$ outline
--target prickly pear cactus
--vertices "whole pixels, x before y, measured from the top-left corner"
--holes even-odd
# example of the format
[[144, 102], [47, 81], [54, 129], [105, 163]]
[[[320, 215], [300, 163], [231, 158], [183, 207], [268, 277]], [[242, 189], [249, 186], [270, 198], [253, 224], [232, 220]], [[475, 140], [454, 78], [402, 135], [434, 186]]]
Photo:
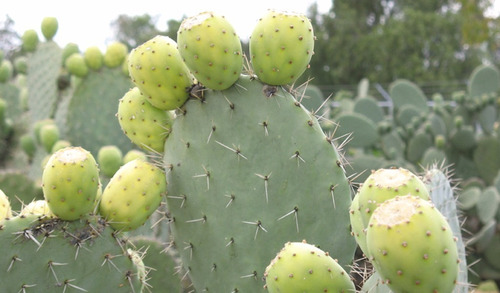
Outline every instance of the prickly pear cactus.
[[1, 222], [2, 228], [0, 232], [0, 243], [2, 250], [0, 257], [0, 266], [3, 272], [0, 276], [0, 285], [4, 292], [131, 292], [140, 293], [146, 280], [145, 268], [137, 252], [126, 249], [125, 242], [117, 236], [100, 217], [90, 217], [81, 221], [67, 222], [57, 219], [47, 220], [34, 215], [23, 217], [17, 217]]
[[263, 292], [263, 274], [267, 265], [284, 243], [306, 239], [327, 251], [347, 270], [347, 265], [352, 261], [355, 248], [354, 240], [350, 235], [348, 210], [351, 200], [349, 183], [345, 175], [340, 157], [330, 138], [323, 133], [315, 117], [303, 108], [292, 95], [282, 88], [264, 84], [249, 76], [241, 76], [234, 86], [224, 91], [204, 90], [203, 100], [191, 98], [180, 110], [165, 145], [164, 160], [168, 185], [167, 205], [172, 217], [172, 232], [184, 265], [197, 291], [224, 292]]

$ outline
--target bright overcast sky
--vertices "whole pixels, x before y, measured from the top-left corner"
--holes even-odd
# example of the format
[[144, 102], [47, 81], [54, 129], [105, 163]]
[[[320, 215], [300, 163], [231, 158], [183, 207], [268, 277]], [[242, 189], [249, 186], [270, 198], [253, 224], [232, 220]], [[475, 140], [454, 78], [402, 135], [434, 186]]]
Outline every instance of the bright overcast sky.
[[40, 25], [43, 18], [47, 16], [53, 16], [57, 18], [59, 23], [59, 29], [54, 39], [62, 48], [69, 42], [77, 43], [82, 51], [91, 46], [98, 46], [104, 49], [113, 35], [109, 24], [121, 14], [125, 14], [130, 16], [147, 14], [160, 17], [156, 25], [161, 29], [165, 29], [167, 20], [173, 19], [179, 20], [184, 16], [191, 16], [201, 12], [210, 10], [225, 16], [232, 24], [240, 38], [247, 39], [259, 17], [263, 15], [268, 8], [291, 11], [305, 14], [312, 3], [317, 3], [320, 12], [325, 13], [329, 11], [332, 5], [332, 0], [301, 0], [297, 1], [283, 0], [259, 0], [241, 1], [231, 0], [227, 1], [221, 0], [179, 0], [175, 1], [169, 0], [134, 0], [109, 1], [83, 0], [77, 1], [65, 0], [61, 1], [53, 0], [10, 0], [2, 2], [0, 16], [0, 20], [4, 19], [5, 15], [9, 15], [15, 22], [15, 30], [21, 35], [26, 29], [34, 29], [38, 31], [41, 39]]

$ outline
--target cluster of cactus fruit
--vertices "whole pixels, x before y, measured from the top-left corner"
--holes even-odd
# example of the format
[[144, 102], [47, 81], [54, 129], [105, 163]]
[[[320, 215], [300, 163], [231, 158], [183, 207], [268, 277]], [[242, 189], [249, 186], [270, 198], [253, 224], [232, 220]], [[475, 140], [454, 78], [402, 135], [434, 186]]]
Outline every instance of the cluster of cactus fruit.
[[[342, 115], [333, 117], [340, 125], [334, 135], [325, 135], [328, 125], [316, 117], [324, 102], [307, 105], [303, 96], [320, 95], [315, 87], [295, 88], [295, 83], [307, 68], [314, 50], [314, 34], [308, 18], [300, 14], [270, 10], [257, 23], [250, 38], [250, 56], [244, 56], [238, 35], [224, 17], [209, 11], [183, 20], [175, 41], [165, 36], [156, 36], [128, 53], [122, 44], [112, 44], [104, 55], [94, 46], [82, 53], [72, 43], [62, 50], [51, 40], [57, 31], [57, 21], [49, 17], [41, 24], [46, 43], [40, 43], [36, 34], [28, 30], [23, 37], [23, 48], [27, 53], [26, 91], [24, 103], [19, 90], [14, 103], [31, 123], [11, 128], [7, 143], [17, 139], [23, 152], [3, 162], [9, 169], [17, 166], [16, 161], [29, 161], [28, 182], [33, 189], [37, 180], [39, 198], [27, 198], [34, 193], [4, 190], [0, 177], [1, 246], [4, 251], [0, 264], [7, 272], [0, 275], [0, 283], [10, 292], [102, 292], [340, 292], [468, 292], [467, 262], [454, 195], [447, 175], [433, 167], [420, 179], [411, 164], [423, 160], [411, 150], [422, 150], [422, 144], [408, 142], [422, 132], [447, 145], [451, 134], [436, 136], [436, 126], [422, 123], [423, 117], [438, 116], [456, 132], [478, 120], [485, 132], [498, 140], [491, 118], [491, 99], [482, 98], [481, 108], [472, 106], [469, 99], [455, 99], [468, 111], [481, 111], [465, 119], [442, 118], [449, 109], [437, 99], [431, 113], [422, 106], [418, 90], [406, 81], [391, 88], [393, 98], [400, 92], [412, 99], [394, 99], [394, 123], [400, 126], [391, 128], [381, 111], [373, 111], [373, 100], [363, 95], [364, 100], [352, 107], [344, 103]], [[377, 170], [363, 176], [364, 183], [356, 190], [350, 179], [350, 167], [339, 147], [339, 137], [348, 125], [354, 138], [346, 146], [354, 167]], [[359, 164], [356, 155], [382, 141], [390, 164]], [[465, 202], [477, 207], [481, 219], [492, 213], [491, 220], [500, 214], [487, 208], [489, 204], [472, 196], [459, 198], [460, 206]], [[353, 282], [360, 266], [355, 259], [358, 244], [364, 256], [363, 265], [371, 268], [360, 284]], [[481, 89], [491, 90], [484, 84], [469, 87], [475, 98]], [[98, 107], [106, 113], [90, 121], [88, 116]], [[368, 119], [376, 120], [367, 131], [358, 125]], [[24, 202], [20, 209], [10, 206], [16, 196]], [[489, 190], [485, 198], [498, 200], [498, 193]], [[399, 149], [396, 142], [407, 142], [412, 148]], [[473, 150], [456, 154], [466, 158]], [[7, 116], [5, 125], [16, 125]], [[487, 153], [487, 146], [477, 152]]]

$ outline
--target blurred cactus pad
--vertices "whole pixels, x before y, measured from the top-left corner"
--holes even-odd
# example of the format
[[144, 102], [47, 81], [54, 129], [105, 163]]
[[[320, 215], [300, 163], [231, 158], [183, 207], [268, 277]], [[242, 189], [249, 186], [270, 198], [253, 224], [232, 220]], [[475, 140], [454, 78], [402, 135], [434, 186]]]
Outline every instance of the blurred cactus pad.
[[[258, 20], [246, 45], [225, 17], [210, 11], [184, 19], [175, 36], [157, 35], [132, 49], [115, 40], [102, 50], [97, 46], [79, 48], [77, 41], [62, 47], [54, 41], [62, 25], [52, 16], [41, 19], [41, 36], [35, 28], [25, 31], [14, 57], [0, 54], [0, 220], [1, 269], [0, 282], [6, 292], [211, 292], [234, 293], [276, 292], [299, 293], [345, 287], [350, 292], [423, 292], [426, 287], [432, 292], [470, 292], [475, 286], [500, 282], [500, 71], [493, 65], [479, 65], [453, 93], [426, 92], [416, 82], [401, 78], [384, 86], [362, 79], [353, 91], [326, 92], [327, 86], [315, 84], [308, 66], [314, 56], [315, 33], [309, 18], [299, 13], [269, 10]], [[69, 148], [83, 149], [90, 159], [87, 168], [92, 168], [92, 184], [74, 185], [84, 164], [64, 161], [56, 156]], [[81, 207], [86, 206], [73, 217], [65, 217], [56, 206]], [[413, 211], [410, 216], [392, 212], [400, 208]], [[292, 244], [300, 246], [299, 253], [285, 249]], [[429, 259], [436, 263], [422, 271]]]

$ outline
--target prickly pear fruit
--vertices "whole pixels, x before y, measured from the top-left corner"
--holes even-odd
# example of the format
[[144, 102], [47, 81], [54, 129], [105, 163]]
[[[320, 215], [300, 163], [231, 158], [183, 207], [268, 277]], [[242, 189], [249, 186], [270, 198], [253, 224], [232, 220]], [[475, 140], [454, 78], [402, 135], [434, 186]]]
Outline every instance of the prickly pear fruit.
[[132, 149], [125, 154], [123, 158], [123, 164], [125, 164], [131, 161], [136, 159], [140, 159], [146, 161], [147, 161], [147, 157], [146, 153], [143, 152], [138, 150]]
[[178, 50], [194, 77], [206, 87], [217, 90], [223, 90], [228, 88], [234, 84], [239, 77], [243, 67], [243, 58], [241, 42], [233, 27], [224, 17], [211, 12], [204, 12], [195, 16], [184, 19], [177, 33]]
[[299, 14], [269, 10], [267, 14], [259, 20], [252, 33], [250, 39], [250, 53], [252, 65], [255, 73], [262, 82], [272, 85], [283, 85], [292, 83], [300, 77], [307, 68], [313, 54], [314, 44], [314, 37], [313, 28], [309, 20], [306, 16]]
[[82, 78], [86, 76], [87, 75], [89, 70], [84, 58], [80, 53], [74, 53], [66, 59], [65, 64], [66, 69], [67, 68], [68, 72], [75, 76]]
[[150, 151], [154, 151], [159, 153], [163, 153], [164, 143], [169, 133], [172, 120], [172, 114], [166, 111], [161, 110], [153, 106], [148, 102], [146, 97], [140, 92], [139, 88], [135, 87], [125, 94], [119, 103], [117, 116], [120, 126], [127, 137], [135, 144], [141, 148]]
[[313, 245], [304, 242], [288, 242], [272, 261], [265, 271], [266, 287], [270, 293], [277, 293], [284, 292], [291, 293], [314, 292], [355, 292], [355, 287], [347, 272], [327, 253]]
[[12, 78], [14, 69], [12, 63], [7, 59], [0, 62], [0, 82], [3, 83], [8, 81]]
[[112, 68], [120, 66], [125, 60], [127, 56], [128, 52], [126, 45], [120, 42], [114, 42], [109, 45], [108, 46], [104, 55], [103, 59], [104, 65], [110, 68]]
[[151, 104], [157, 108], [164, 110], [173, 110], [183, 105], [189, 96], [187, 89], [191, 86], [192, 80], [190, 72], [179, 53], [176, 42], [165, 36], [157, 36], [132, 50], [128, 57], [129, 73], [132, 80]]
[[43, 171], [42, 178], [42, 187], [45, 199], [54, 214], [63, 220], [72, 221], [92, 212], [99, 185], [99, 171], [95, 160], [91, 153], [80, 147], [69, 147], [60, 150], [53, 154], [49, 159]]
[[71, 143], [69, 141], [65, 140], [58, 140], [53, 146], [51, 150], [51, 153], [54, 153], [61, 149], [72, 146], [71, 145]]
[[50, 209], [47, 202], [44, 200], [34, 200], [27, 205], [20, 211], [19, 216], [23, 216], [34, 215], [46, 218], [55, 218], [55, 216]]
[[123, 155], [121, 150], [117, 146], [113, 145], [107, 145], [101, 147], [98, 152], [97, 159], [99, 166], [101, 174], [102, 174], [108, 177], [112, 177], [122, 164], [123, 160]]
[[75, 43], [70, 42], [63, 48], [62, 55], [62, 60], [63, 64], [65, 63], [66, 59], [75, 53], [79, 53], [80, 51], [78, 45]]
[[1, 189], [0, 192], [0, 220], [4, 220], [3, 219], [12, 217], [12, 212], [10, 203], [9, 199]]
[[102, 67], [103, 63], [103, 55], [99, 47], [97, 46], [91, 46], [86, 49], [84, 53], [84, 58], [85, 62], [90, 69], [94, 70], [98, 70]]
[[374, 211], [369, 223], [366, 234], [368, 251], [375, 269], [388, 286], [395, 292], [452, 292], [456, 283], [458, 272], [458, 257], [457, 246], [450, 227], [443, 215], [430, 202], [417, 196], [410, 195], [398, 196], [383, 203]]
[[426, 200], [430, 200], [429, 193], [426, 186], [422, 180], [407, 169], [401, 168], [393, 169], [379, 169], [373, 172], [365, 181], [358, 190], [356, 194], [350, 209], [350, 215], [351, 223], [355, 223], [352, 227], [352, 231], [362, 251], [367, 255], [367, 251], [364, 232], [368, 225], [371, 216], [378, 205], [389, 199], [402, 195], [412, 194], [420, 197]]
[[34, 157], [36, 150], [36, 144], [34, 136], [29, 133], [25, 133], [27, 134], [23, 134], [19, 139], [19, 142], [23, 151], [30, 159]]
[[35, 51], [36, 47], [37, 47], [39, 42], [39, 38], [37, 32], [33, 29], [29, 29], [24, 32], [22, 36], [22, 47], [25, 52], [31, 52]]
[[53, 17], [44, 17], [42, 21], [41, 26], [41, 30], [43, 35], [47, 41], [51, 41], [57, 32], [58, 28], [58, 22], [57, 18]]
[[41, 143], [46, 151], [49, 153], [51, 152], [54, 145], [59, 139], [60, 137], [60, 132], [58, 126], [55, 124], [46, 124], [41, 127], [40, 132], [40, 139]]
[[145, 222], [158, 207], [166, 190], [166, 181], [164, 172], [159, 168], [151, 163], [140, 160], [133, 160], [120, 168], [111, 179], [102, 194], [99, 208], [101, 214], [108, 220], [111, 227], [117, 230], [131, 231], [137, 228], [144, 224]]

